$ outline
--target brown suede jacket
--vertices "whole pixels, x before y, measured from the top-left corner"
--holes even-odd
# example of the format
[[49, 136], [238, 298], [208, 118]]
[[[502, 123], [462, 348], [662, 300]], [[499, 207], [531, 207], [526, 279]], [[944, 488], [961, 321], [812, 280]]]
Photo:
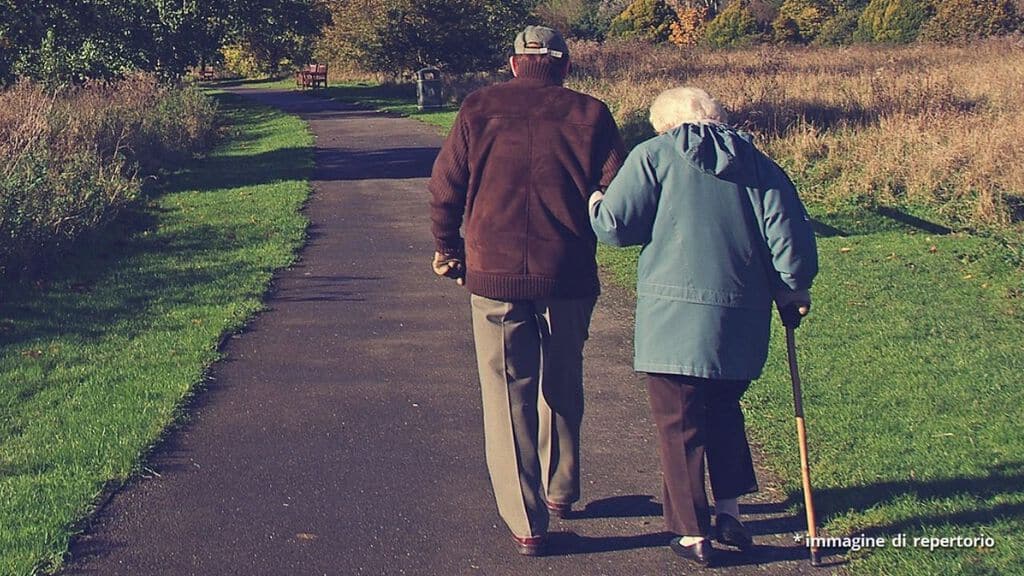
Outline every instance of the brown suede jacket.
[[[578, 298], [596, 296], [600, 290], [595, 259], [596, 241], [586, 209], [590, 193], [608, 186], [627, 155], [617, 127], [606, 105], [595, 98], [562, 87], [559, 74], [540, 62], [530, 62], [518, 69], [518, 78], [473, 92], [465, 100], [435, 162], [430, 180], [432, 229], [438, 251], [448, 254], [465, 254], [467, 288], [474, 294], [498, 300], [553, 298]], [[464, 242], [459, 229], [465, 224]]]

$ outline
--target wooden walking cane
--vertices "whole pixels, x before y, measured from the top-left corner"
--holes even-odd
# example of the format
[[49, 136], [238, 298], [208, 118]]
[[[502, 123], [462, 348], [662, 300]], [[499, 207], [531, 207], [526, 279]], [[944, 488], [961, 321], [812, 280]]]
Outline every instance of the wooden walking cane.
[[794, 327], [786, 327], [786, 336], [789, 367], [792, 383], [797, 431], [801, 463], [802, 482], [807, 524], [807, 534], [810, 552], [810, 561], [812, 566], [821, 566], [819, 550], [817, 545], [816, 526], [808, 459], [807, 441], [800, 380], [797, 363]]

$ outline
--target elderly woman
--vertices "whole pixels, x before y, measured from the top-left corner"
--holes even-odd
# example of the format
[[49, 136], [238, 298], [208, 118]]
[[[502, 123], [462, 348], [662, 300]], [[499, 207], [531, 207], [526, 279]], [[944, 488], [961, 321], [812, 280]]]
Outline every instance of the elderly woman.
[[703, 90], [681, 87], [662, 92], [651, 105], [650, 120], [658, 135], [636, 146], [604, 194], [595, 191], [590, 200], [590, 221], [599, 241], [617, 246], [642, 245], [638, 266], [634, 369], [645, 373], [651, 410], [657, 428], [663, 481], [664, 514], [667, 530], [679, 535], [669, 545], [676, 554], [705, 566], [712, 563], [711, 520], [704, 482], [706, 456], [716, 514], [714, 536], [721, 543], [748, 550], [753, 540], [739, 519], [737, 497], [758, 490], [739, 401], [752, 380], [759, 377], [766, 361], [773, 299], [786, 325], [796, 326], [811, 304], [808, 290], [817, 271], [816, 243], [808, 217], [793, 184], [781, 168], [754, 146], [750, 136], [726, 125], [723, 108]]

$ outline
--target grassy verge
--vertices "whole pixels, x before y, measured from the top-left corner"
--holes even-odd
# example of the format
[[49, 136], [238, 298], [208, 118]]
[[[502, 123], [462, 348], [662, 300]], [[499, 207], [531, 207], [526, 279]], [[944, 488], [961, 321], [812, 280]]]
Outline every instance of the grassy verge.
[[[816, 300], [812, 318], [798, 332], [818, 511], [830, 534], [894, 537], [992, 537], [994, 546], [880, 548], [852, 553], [849, 571], [856, 574], [1020, 574], [1024, 565], [1020, 534], [1024, 531], [1024, 496], [1018, 488], [1024, 483], [1024, 433], [1018, 425], [1024, 415], [1024, 392], [1016, 385], [1024, 365], [1024, 303], [1021, 299], [1024, 275], [999, 241], [960, 234], [934, 235], [914, 228], [818, 239], [823, 268], [813, 292]], [[789, 495], [799, 502], [799, 467], [782, 335], [776, 330], [766, 373], [745, 398], [754, 436], [770, 457], [770, 464], [787, 478]]]
[[306, 197], [312, 165], [311, 136], [301, 121], [221, 95], [220, 104], [234, 130], [230, 139], [207, 158], [170, 177], [165, 189], [144, 206], [119, 220], [114, 229], [67, 259], [67, 265], [44, 285], [0, 285], [0, 495], [0, 574], [22, 575], [59, 566], [75, 527], [109, 486], [123, 481], [137, 471], [141, 456], [158, 441], [164, 429], [179, 417], [178, 406], [201, 384], [206, 368], [218, 358], [218, 344], [224, 335], [238, 329], [258, 309], [273, 271], [290, 263], [304, 238], [306, 221], [298, 212]]
[[216, 107], [210, 99], [192, 86], [164, 86], [152, 75], [138, 74], [110, 83], [93, 83], [52, 92], [42, 85], [25, 81], [0, 90], [0, 239], [0, 276], [37, 276], [48, 268], [59, 266], [61, 253], [84, 237], [99, 231], [139, 197], [145, 180], [209, 149], [216, 134]]
[[[814, 314], [797, 333], [819, 520], [825, 535], [882, 537], [890, 546], [850, 551], [845, 573], [877, 575], [958, 574], [1023, 574], [1024, 486], [1024, 391], [1017, 384], [1024, 365], [1024, 273], [1014, 252], [998, 239], [959, 233], [893, 209], [830, 211], [826, 207], [810, 204], [818, 229], [822, 271], [814, 288]], [[783, 480], [795, 513], [802, 506], [799, 463], [783, 337], [776, 322], [766, 373], [745, 396], [751, 435], [768, 457], [768, 464]], [[598, 256], [609, 279], [632, 288], [639, 250], [601, 247]], [[370, 87], [332, 87], [337, 99], [367, 98], [372, 105], [402, 112], [414, 104], [396, 102]], [[990, 537], [993, 545], [950, 541], [918, 541], [914, 538]], [[890, 545], [899, 534], [907, 537], [904, 548]], [[1020, 234], [1010, 226], [1005, 234]]]

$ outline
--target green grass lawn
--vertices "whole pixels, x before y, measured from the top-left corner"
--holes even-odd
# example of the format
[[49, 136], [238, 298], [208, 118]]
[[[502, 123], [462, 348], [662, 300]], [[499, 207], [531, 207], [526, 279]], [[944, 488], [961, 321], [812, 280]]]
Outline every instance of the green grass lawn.
[[[869, 575], [1024, 574], [1024, 428], [1024, 390], [1019, 386], [1024, 365], [1024, 272], [1016, 268], [1007, 247], [994, 240], [961, 234], [931, 235], [911, 227], [892, 231], [893, 224], [878, 222], [883, 231], [854, 236], [818, 237], [822, 269], [813, 289], [814, 309], [797, 334], [816, 509], [826, 536], [907, 536], [907, 547], [854, 551], [844, 572]], [[781, 327], [776, 323], [766, 372], [744, 397], [751, 437], [768, 457], [768, 466], [784, 480], [794, 511], [803, 507], [791, 390]], [[602, 248], [598, 256], [616, 282], [634, 284], [637, 249]], [[991, 537], [995, 546], [934, 549], [913, 545], [914, 537]]]
[[302, 121], [219, 94], [222, 110], [232, 127], [229, 139], [209, 156], [172, 175], [147, 203], [124, 217], [109, 231], [66, 259], [61, 270], [39, 285], [0, 284], [0, 491], [0, 575], [22, 575], [58, 567], [78, 523], [96, 503], [99, 496], [136, 472], [141, 458], [180, 416], [179, 407], [202, 384], [207, 367], [219, 357], [218, 345], [224, 335], [237, 330], [258, 309], [273, 271], [290, 263], [305, 237], [306, 220], [298, 212], [307, 196], [312, 164], [312, 137]]
[[[859, 209], [833, 215], [811, 204], [819, 233], [821, 272], [815, 284], [813, 314], [797, 332], [815, 499], [822, 536], [907, 537], [907, 545], [849, 552], [845, 573], [871, 575], [1024, 574], [1024, 406], [1024, 278], [1018, 248], [996, 238], [1020, 238], [1020, 228], [985, 237], [953, 232], [920, 217], [921, 211]], [[784, 337], [776, 321], [767, 371], [744, 398], [751, 435], [767, 457], [768, 467], [783, 479], [794, 513], [802, 513], [799, 460]], [[412, 95], [372, 86], [330, 87], [332, 97], [416, 115]], [[601, 246], [598, 256], [608, 279], [627, 287], [634, 287], [637, 248], [618, 249]], [[994, 546], [936, 547], [914, 538], [991, 537]], [[455, 112], [427, 120], [446, 131]]]
[[[1024, 428], [1024, 390], [1019, 386], [1024, 365], [1024, 271], [1017, 267], [1015, 253], [995, 239], [955, 233], [933, 234], [942, 228], [903, 213], [824, 214], [809, 206], [825, 235], [818, 235], [821, 270], [813, 288], [814, 309], [797, 334], [816, 510], [825, 536], [881, 536], [888, 542], [903, 533], [908, 545], [851, 552], [844, 573], [871, 575], [1024, 574]], [[782, 478], [795, 512], [802, 510], [799, 458], [784, 337], [776, 321], [766, 372], [744, 397], [751, 437], [768, 457], [767, 465]], [[598, 257], [615, 282], [634, 286], [638, 250], [601, 247]], [[930, 549], [913, 538], [991, 536], [994, 546], [945, 547]], [[841, 235], [835, 233], [854, 225], [863, 233]]]
[[[798, 332], [817, 508], [830, 534], [866, 534], [922, 536], [992, 536], [995, 547], [931, 550], [913, 547], [854, 554], [850, 572], [860, 574], [1020, 574], [1024, 565], [1021, 534], [1024, 529], [1024, 433], [1019, 424], [1024, 416], [1024, 391], [1018, 386], [1024, 366], [1024, 273], [1012, 264], [1008, 250], [998, 241], [961, 234], [933, 235], [912, 228], [853, 236], [819, 238], [822, 271], [815, 285], [813, 315]], [[777, 332], [766, 374], [750, 391], [746, 403], [756, 440], [771, 457], [772, 466], [789, 478], [790, 494], [799, 496], [797, 448], [789, 425], [793, 418], [782, 336]]]

